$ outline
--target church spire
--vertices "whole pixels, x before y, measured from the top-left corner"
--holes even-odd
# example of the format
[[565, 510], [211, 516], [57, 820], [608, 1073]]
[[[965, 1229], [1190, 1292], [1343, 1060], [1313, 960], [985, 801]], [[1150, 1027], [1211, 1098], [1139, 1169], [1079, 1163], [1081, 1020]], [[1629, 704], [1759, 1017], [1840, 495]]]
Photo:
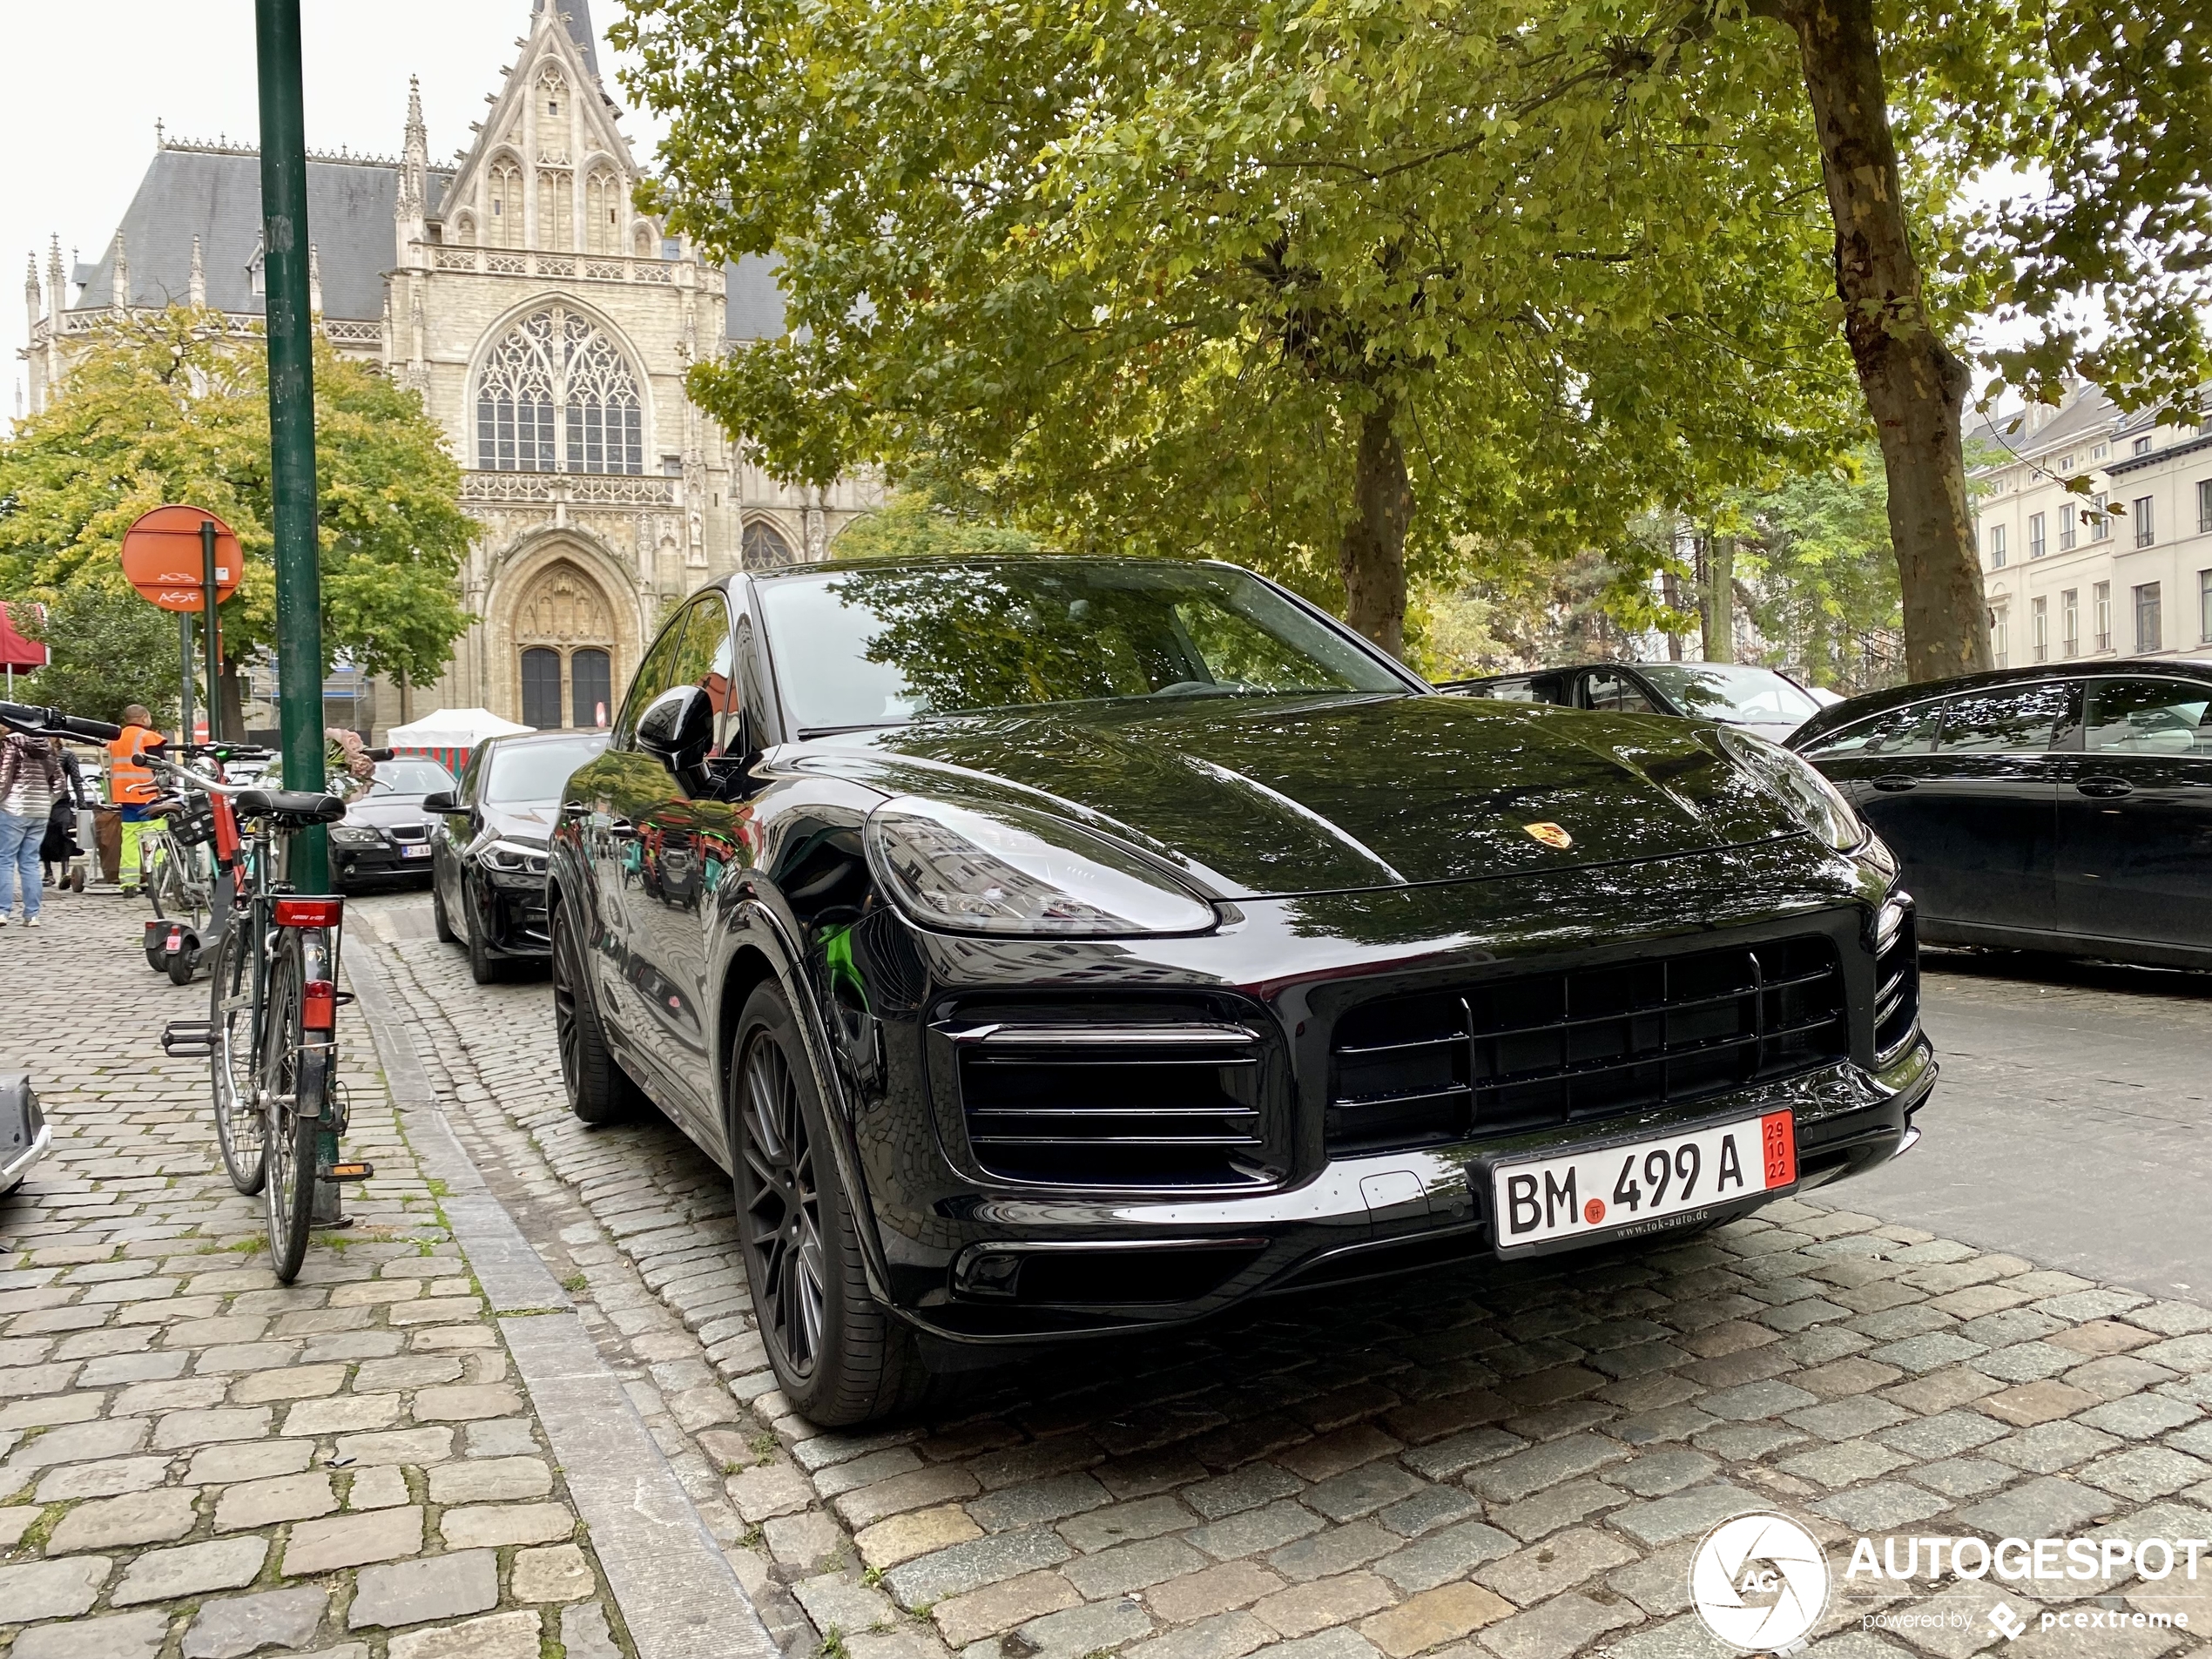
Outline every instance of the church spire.
[[201, 239], [196, 233], [192, 239], [189, 278], [189, 302], [194, 308], [204, 307], [207, 302], [207, 292], [203, 262]]
[[423, 121], [418, 78], [410, 77], [407, 119], [405, 125], [395, 209], [396, 262], [404, 266], [411, 261], [410, 245], [428, 242], [427, 206], [428, 162], [426, 126]]
[[65, 284], [65, 275], [57, 233], [51, 236], [48, 268], [48, 293], [52, 314], [58, 318], [61, 312], [68, 307], [69, 297]]
[[27, 336], [35, 334], [41, 317], [41, 295], [36, 252], [27, 254], [25, 294], [28, 319]]

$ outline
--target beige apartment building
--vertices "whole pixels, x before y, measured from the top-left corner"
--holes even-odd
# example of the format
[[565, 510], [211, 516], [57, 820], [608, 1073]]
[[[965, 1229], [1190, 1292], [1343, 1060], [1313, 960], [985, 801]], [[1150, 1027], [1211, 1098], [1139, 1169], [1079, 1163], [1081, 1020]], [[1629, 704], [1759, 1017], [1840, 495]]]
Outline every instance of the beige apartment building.
[[[1973, 435], [1989, 458], [1970, 473], [1978, 489], [1977, 523], [1995, 665], [2009, 667], [2126, 656], [2212, 657], [2212, 437], [2202, 422], [2178, 424], [2149, 413], [2123, 415], [2096, 388], [2080, 384], [2058, 408], [2032, 408], [2014, 431], [2005, 420]], [[2091, 493], [2086, 496], [2067, 490], [2065, 480], [2086, 475]]]

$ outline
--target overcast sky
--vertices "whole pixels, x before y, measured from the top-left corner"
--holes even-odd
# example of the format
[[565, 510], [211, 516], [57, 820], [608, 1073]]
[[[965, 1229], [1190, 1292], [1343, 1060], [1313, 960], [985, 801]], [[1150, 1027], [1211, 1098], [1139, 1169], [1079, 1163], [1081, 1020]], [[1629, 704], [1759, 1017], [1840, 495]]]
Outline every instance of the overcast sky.
[[[6, 257], [0, 318], [7, 387], [0, 419], [12, 418], [26, 371], [19, 354], [28, 339], [21, 287], [25, 255], [36, 251], [43, 283], [49, 235], [59, 233], [65, 262], [74, 250], [91, 261], [111, 238], [154, 152], [157, 118], [174, 138], [253, 143], [259, 129], [252, 0], [0, 0], [0, 61], [15, 65], [0, 106], [0, 151], [11, 163], [0, 191], [0, 253]], [[381, 0], [378, 5], [303, 0], [304, 71], [308, 147], [395, 156], [401, 145], [409, 74], [420, 76], [432, 161], [448, 161], [467, 141], [531, 16], [533, 0]], [[590, 5], [607, 91], [627, 107], [604, 27], [618, 12], [614, 0]], [[629, 112], [621, 124], [643, 164], [649, 164], [658, 124]]]

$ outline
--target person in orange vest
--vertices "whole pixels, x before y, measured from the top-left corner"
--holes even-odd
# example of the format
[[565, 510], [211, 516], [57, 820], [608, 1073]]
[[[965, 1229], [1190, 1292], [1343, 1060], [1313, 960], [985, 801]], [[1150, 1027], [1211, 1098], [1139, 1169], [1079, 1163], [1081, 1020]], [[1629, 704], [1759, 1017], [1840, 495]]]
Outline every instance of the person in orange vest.
[[122, 838], [118, 874], [125, 894], [135, 893], [143, 880], [140, 839], [150, 806], [159, 795], [152, 771], [143, 763], [144, 753], [164, 745], [164, 736], [152, 726], [152, 713], [142, 705], [132, 705], [124, 711], [122, 734], [107, 745], [110, 759], [108, 771], [110, 801], [120, 808]]

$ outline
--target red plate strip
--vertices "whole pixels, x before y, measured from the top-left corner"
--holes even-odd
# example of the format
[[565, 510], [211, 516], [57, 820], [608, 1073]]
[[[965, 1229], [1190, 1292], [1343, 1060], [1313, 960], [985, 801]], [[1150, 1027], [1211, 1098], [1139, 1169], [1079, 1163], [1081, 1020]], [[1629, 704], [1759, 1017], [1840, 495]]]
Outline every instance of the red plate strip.
[[1797, 1157], [1794, 1136], [1794, 1113], [1786, 1110], [1765, 1115], [1761, 1119], [1765, 1187], [1769, 1189], [1789, 1184], [1797, 1180]]

